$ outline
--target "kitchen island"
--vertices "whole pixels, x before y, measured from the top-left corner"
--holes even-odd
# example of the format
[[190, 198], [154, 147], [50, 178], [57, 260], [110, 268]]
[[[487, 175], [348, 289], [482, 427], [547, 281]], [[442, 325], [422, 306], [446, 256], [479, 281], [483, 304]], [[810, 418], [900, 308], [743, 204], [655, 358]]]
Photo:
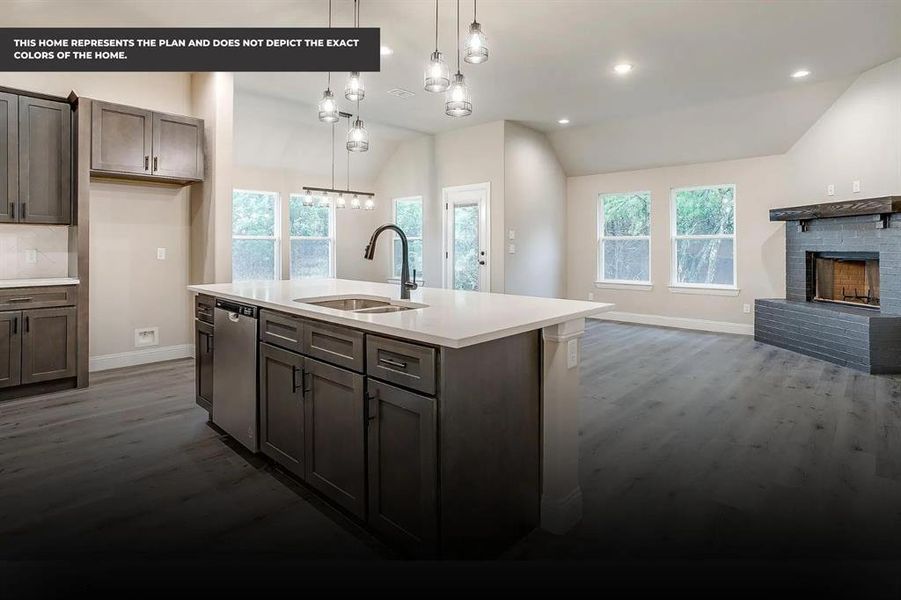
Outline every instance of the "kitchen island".
[[559, 534], [567, 530], [581, 518], [581, 493], [578, 481], [579, 342], [586, 317], [614, 308], [611, 304], [426, 288], [414, 289], [409, 300], [401, 300], [397, 285], [334, 279], [262, 281], [188, 286], [196, 295], [198, 403], [211, 411], [211, 420], [251, 450], [263, 453], [396, 546], [418, 555], [491, 556], [538, 526]]

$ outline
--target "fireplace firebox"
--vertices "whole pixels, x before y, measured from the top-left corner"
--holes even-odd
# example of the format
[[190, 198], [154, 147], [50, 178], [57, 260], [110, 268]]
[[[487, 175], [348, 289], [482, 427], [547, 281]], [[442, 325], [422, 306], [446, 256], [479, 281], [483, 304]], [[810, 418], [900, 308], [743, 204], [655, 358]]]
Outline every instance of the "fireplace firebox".
[[879, 257], [878, 253], [862, 252], [809, 252], [808, 287], [808, 300], [852, 305], [875, 309], [880, 309], [880, 292]]

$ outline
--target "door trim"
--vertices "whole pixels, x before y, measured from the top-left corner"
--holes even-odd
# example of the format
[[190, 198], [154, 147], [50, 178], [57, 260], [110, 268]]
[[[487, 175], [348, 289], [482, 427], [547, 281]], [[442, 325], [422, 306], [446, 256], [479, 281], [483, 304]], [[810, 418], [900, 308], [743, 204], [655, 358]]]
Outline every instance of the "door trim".
[[479, 291], [486, 292], [491, 292], [491, 264], [492, 260], [491, 243], [491, 195], [490, 182], [481, 182], [483, 183], [468, 184], [456, 186], [449, 186], [442, 188], [442, 203], [446, 205], [442, 213], [442, 252], [445, 256], [442, 260], [442, 288], [449, 288], [450, 282], [448, 276], [449, 262], [448, 231], [448, 216], [449, 202], [448, 197], [450, 193], [468, 191], [484, 191], [485, 196], [484, 217], [484, 225], [485, 239], [482, 246], [487, 249], [488, 257], [485, 267], [485, 278], [487, 282], [487, 290], [480, 289]]

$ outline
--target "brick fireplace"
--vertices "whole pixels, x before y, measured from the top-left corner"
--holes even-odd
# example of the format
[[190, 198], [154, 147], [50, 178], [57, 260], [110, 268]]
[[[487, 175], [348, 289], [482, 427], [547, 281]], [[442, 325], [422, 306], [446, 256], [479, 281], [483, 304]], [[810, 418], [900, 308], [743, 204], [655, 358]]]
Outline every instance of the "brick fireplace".
[[755, 302], [755, 339], [835, 363], [872, 373], [901, 373], [901, 213], [901, 197], [888, 197], [770, 210], [770, 221], [786, 221], [786, 299], [760, 299]]

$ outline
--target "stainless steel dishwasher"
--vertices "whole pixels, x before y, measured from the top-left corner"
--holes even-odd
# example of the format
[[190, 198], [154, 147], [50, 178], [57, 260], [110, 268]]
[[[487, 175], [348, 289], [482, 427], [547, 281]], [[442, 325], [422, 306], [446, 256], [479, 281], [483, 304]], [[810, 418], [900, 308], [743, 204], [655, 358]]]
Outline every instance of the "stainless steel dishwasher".
[[216, 345], [213, 360], [213, 387], [215, 395], [212, 410], [212, 422], [253, 452], [259, 452], [258, 429], [257, 377], [257, 349], [258, 311], [257, 307], [216, 298], [214, 318]]

